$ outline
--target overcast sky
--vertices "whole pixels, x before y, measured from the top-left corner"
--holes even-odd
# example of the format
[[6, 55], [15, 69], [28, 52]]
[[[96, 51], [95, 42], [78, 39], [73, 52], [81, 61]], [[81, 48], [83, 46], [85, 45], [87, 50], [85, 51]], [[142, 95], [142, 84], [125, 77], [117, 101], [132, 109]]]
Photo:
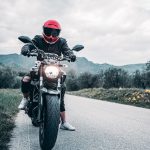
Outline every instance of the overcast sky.
[[121, 65], [137, 63], [144, 63], [150, 60], [150, 0], [81, 0], [6, 0], [0, 3], [0, 54], [18, 53], [19, 55], [22, 44], [17, 39], [18, 36], [23, 35], [27, 35], [33, 38], [37, 34], [42, 34], [42, 27], [43, 23], [49, 19], [55, 19], [59, 21], [62, 27], [61, 36], [67, 39], [69, 47], [72, 47], [76, 44], [83, 44], [85, 47], [85, 49], [77, 54], [77, 56], [83, 56], [92, 61], [98, 63], [109, 63], [115, 65]]

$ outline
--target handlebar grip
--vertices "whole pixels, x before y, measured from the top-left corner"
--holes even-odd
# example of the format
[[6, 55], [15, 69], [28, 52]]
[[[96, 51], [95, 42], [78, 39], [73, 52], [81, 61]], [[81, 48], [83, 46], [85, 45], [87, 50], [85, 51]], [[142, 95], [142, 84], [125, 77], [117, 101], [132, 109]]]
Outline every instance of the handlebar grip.
[[69, 57], [64, 57], [59, 61], [64, 61], [65, 60], [70, 62], [71, 61]]
[[38, 54], [36, 53], [30, 53], [30, 56], [38, 56]]
[[31, 53], [37, 53], [37, 49], [34, 49], [29, 52]]

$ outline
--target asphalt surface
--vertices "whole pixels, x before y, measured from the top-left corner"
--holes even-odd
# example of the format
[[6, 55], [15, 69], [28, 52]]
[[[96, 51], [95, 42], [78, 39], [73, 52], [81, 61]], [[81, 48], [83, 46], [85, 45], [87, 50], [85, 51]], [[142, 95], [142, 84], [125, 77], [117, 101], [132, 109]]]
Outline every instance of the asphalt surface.
[[[150, 150], [150, 110], [148, 109], [141, 108], [102, 101], [89, 99], [75, 96], [66, 95], [66, 99], [67, 119], [72, 125], [76, 127], [76, 131], [67, 131], [59, 129], [58, 137], [55, 146], [52, 150]], [[38, 128], [33, 127], [29, 118], [21, 110], [16, 119], [16, 127], [13, 132], [13, 136], [10, 143], [10, 150], [40, 150], [38, 138]]]

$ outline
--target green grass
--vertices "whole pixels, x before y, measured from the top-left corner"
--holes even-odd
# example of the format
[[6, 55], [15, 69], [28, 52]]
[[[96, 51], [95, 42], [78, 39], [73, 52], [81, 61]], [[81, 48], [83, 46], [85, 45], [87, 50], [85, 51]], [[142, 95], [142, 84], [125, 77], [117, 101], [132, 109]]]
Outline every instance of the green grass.
[[18, 108], [17, 108], [21, 98], [21, 96], [19, 92], [19, 90], [11, 89], [0, 89], [0, 150], [6, 150], [8, 149], [8, 145], [7, 145], [9, 141], [11, 136], [11, 132], [12, 130], [15, 126], [14, 121], [14, 117], [18, 111]]
[[144, 89], [128, 88], [120, 89], [120, 90], [116, 88], [109, 89], [97, 88], [93, 88], [89, 89], [85, 89], [77, 91], [71, 92], [67, 92], [70, 94], [80, 96], [96, 99], [100, 100], [104, 100], [113, 102], [125, 104], [137, 106], [139, 107], [150, 108], [150, 91], [142, 90]]

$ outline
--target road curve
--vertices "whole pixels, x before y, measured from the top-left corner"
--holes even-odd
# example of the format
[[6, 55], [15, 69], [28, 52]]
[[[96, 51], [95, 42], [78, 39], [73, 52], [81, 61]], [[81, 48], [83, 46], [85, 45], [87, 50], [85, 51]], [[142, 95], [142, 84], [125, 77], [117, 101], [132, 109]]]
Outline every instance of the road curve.
[[[76, 127], [76, 131], [66, 131], [59, 129], [58, 138], [55, 146], [52, 150], [150, 150], [150, 110], [136, 107], [119, 104], [103, 101], [84, 98], [70, 95], [66, 95], [66, 101], [67, 117], [68, 121]], [[12, 134], [13, 136], [10, 143], [10, 150], [40, 150], [38, 139], [38, 128], [33, 127], [29, 118], [21, 110], [16, 118], [16, 128], [14, 129]]]

